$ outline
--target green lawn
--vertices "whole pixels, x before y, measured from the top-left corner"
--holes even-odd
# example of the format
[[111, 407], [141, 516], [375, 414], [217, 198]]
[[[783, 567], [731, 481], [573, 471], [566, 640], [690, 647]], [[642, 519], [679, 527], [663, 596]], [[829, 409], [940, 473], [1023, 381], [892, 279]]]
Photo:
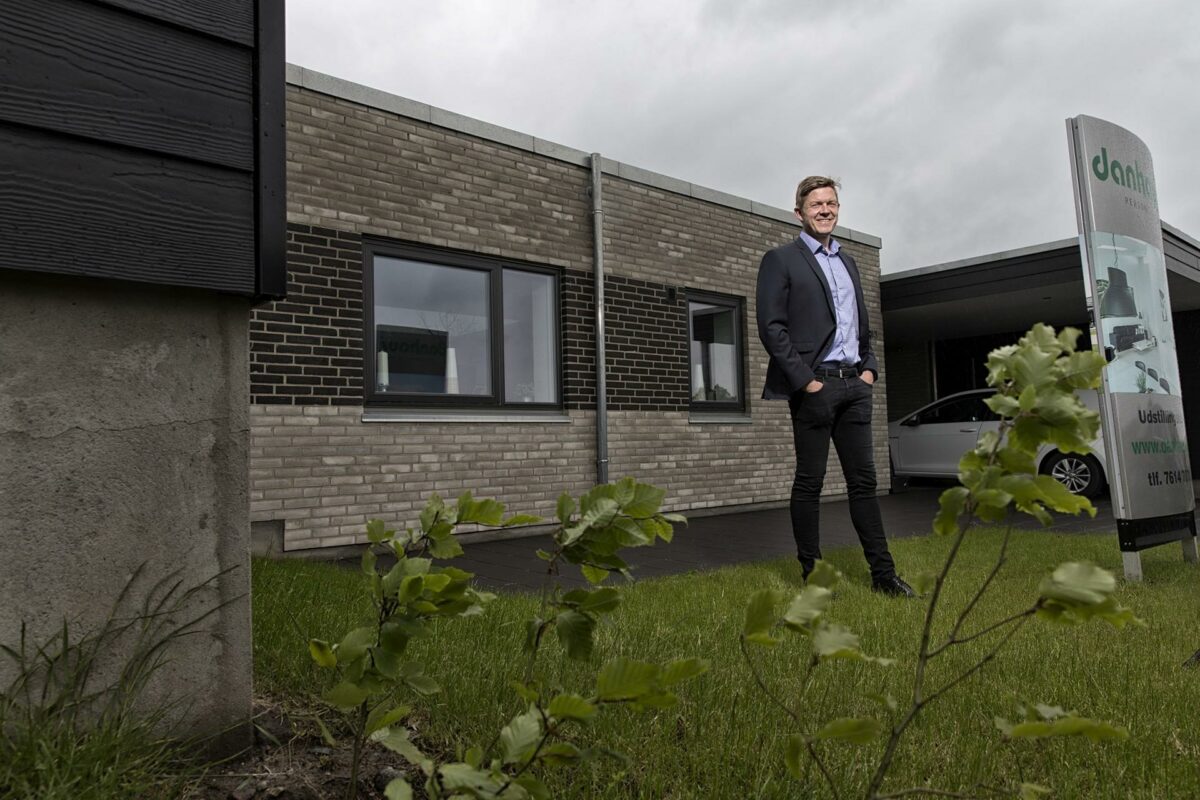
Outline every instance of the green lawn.
[[[1119, 631], [1101, 623], [1072, 628], [1031, 621], [996, 661], [927, 710], [903, 743], [885, 792], [923, 785], [966, 792], [974, 785], [1030, 780], [1053, 786], [1056, 798], [1188, 798], [1200, 796], [1200, 670], [1180, 666], [1200, 645], [1200, 571], [1183, 563], [1177, 544], [1144, 553], [1146, 583], [1120, 586], [1117, 597], [1148, 624]], [[630, 584], [613, 624], [599, 633], [595, 666], [616, 654], [657, 661], [693, 655], [710, 659], [710, 673], [682, 687], [679, 706], [643, 715], [611, 708], [592, 729], [593, 742], [628, 754], [629, 763], [608, 762], [548, 777], [557, 797], [686, 798], [825, 797], [829, 792], [814, 775], [801, 786], [782, 767], [782, 743], [791, 722], [759, 693], [737, 648], [746, 600], [759, 587], [799, 588], [796, 562], [784, 560]], [[446, 691], [429, 701], [416, 701], [418, 736], [428, 750], [450, 755], [474, 741], [488, 743], [521, 705], [507, 684], [520, 676], [524, 622], [537, 608], [533, 596], [503, 595], [481, 617], [449, 621], [419, 644], [418, 654]], [[294, 561], [256, 561], [254, 575], [254, 645], [258, 690], [303, 706], [329, 676], [311, 664], [304, 642], [310, 636], [334, 640], [369, 616], [358, 573], [322, 564]], [[813, 722], [839, 716], [888, 713], [862, 694], [883, 691], [906, 703], [926, 601], [891, 600], [869, 593], [864, 561], [856, 548], [828, 555], [845, 576], [828, 616], [860, 634], [865, 652], [898, 659], [890, 669], [835, 661], [819, 668], [805, 704]], [[1078, 536], [1016, 531], [1008, 564], [974, 618], [982, 625], [1029, 606], [1040, 578], [1064, 560], [1086, 560], [1119, 572], [1116, 535]], [[1096, 745], [1070, 739], [1018, 746], [1003, 743], [992, 722], [1023, 700], [1057, 705], [1128, 727], [1129, 741]], [[947, 589], [947, 606], [958, 609], [993, 562], [1000, 534], [989, 531], [971, 533]], [[824, 750], [845, 797], [859, 797], [883, 746], [825, 745]], [[766, 678], [783, 696], [794, 696], [807, 654], [802, 643], [789, 641], [776, 649], [755, 652]], [[949, 543], [941, 538], [894, 541], [893, 551], [904, 575], [937, 570]], [[542, 653], [541, 671], [549, 681], [588, 695], [588, 669], [562, 658], [556, 642]], [[930, 678], [934, 686], [959, 672], [983, 651], [967, 645], [936, 661]]]

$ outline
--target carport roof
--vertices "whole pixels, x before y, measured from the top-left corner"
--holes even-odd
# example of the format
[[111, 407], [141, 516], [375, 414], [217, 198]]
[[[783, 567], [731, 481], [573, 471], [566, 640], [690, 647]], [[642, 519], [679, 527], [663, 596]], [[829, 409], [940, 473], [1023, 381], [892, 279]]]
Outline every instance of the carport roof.
[[[886, 341], [891, 345], [1023, 330], [1039, 320], [1058, 327], [1085, 323], [1087, 316], [1078, 239], [1073, 238], [884, 275], [881, 279], [881, 299]], [[1200, 241], [1163, 222], [1163, 235], [1172, 311], [1200, 309]]]

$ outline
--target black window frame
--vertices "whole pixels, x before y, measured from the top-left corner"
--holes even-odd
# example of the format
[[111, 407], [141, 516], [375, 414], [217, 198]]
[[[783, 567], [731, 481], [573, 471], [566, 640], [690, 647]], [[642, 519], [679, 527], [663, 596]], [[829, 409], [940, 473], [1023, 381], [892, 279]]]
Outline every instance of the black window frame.
[[[564, 334], [562, 324], [562, 302], [563, 270], [509, 258], [501, 258], [425, 245], [379, 240], [363, 239], [363, 330], [362, 349], [364, 405], [377, 408], [470, 409], [499, 409], [507, 411], [556, 411], [564, 408]], [[490, 358], [491, 394], [486, 396], [419, 393], [380, 392], [377, 388], [375, 345], [375, 261], [377, 256], [405, 259], [434, 265], [474, 270], [489, 273]], [[555, 283], [552, 291], [556, 365], [556, 399], [552, 402], [504, 402], [503, 274], [506, 269], [549, 276]]]
[[[728, 413], [745, 414], [748, 408], [746, 388], [747, 378], [745, 312], [745, 297], [722, 294], [703, 290], [685, 289], [684, 293], [687, 328], [686, 346], [687, 352], [687, 388], [690, 412], [719, 414]], [[736, 363], [738, 371], [738, 400], [725, 402], [693, 399], [691, 344], [693, 340], [693, 332], [691, 307], [692, 301], [731, 309], [734, 315], [734, 329], [736, 337]]]

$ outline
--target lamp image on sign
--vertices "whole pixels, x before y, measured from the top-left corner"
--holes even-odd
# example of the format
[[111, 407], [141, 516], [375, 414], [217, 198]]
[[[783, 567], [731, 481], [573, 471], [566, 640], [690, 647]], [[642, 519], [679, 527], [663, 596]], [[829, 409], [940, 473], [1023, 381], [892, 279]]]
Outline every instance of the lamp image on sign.
[[[1194, 493], [1188, 453], [1166, 269], [1152, 160], [1147, 146], [1130, 131], [1098, 118], [1080, 116], [1067, 120], [1084, 277], [1094, 326], [1093, 340], [1108, 360], [1103, 376], [1101, 411], [1108, 461], [1108, 473], [1121, 547], [1127, 554], [1170, 541], [1185, 540], [1195, 553]], [[1132, 578], [1140, 575], [1140, 561], [1126, 556], [1126, 575]]]

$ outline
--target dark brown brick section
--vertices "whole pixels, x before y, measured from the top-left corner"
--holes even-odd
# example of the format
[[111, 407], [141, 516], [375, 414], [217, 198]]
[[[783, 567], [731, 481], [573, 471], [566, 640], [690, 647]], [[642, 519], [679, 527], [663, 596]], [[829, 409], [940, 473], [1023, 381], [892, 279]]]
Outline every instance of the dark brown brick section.
[[688, 365], [686, 301], [681, 292], [670, 300], [668, 287], [661, 284], [609, 275], [605, 285], [607, 379], [609, 408], [616, 411], [679, 411], [688, 409]]
[[258, 404], [345, 405], [361, 404], [363, 396], [362, 358], [363, 292], [361, 237], [357, 234], [291, 223], [288, 227], [288, 298], [257, 308], [250, 321], [251, 401]]
[[563, 397], [565, 407], [569, 409], [590, 409], [595, 407], [596, 395], [595, 364], [595, 310], [593, 280], [591, 273], [567, 269], [563, 275], [561, 285], [561, 320], [564, 387]]

